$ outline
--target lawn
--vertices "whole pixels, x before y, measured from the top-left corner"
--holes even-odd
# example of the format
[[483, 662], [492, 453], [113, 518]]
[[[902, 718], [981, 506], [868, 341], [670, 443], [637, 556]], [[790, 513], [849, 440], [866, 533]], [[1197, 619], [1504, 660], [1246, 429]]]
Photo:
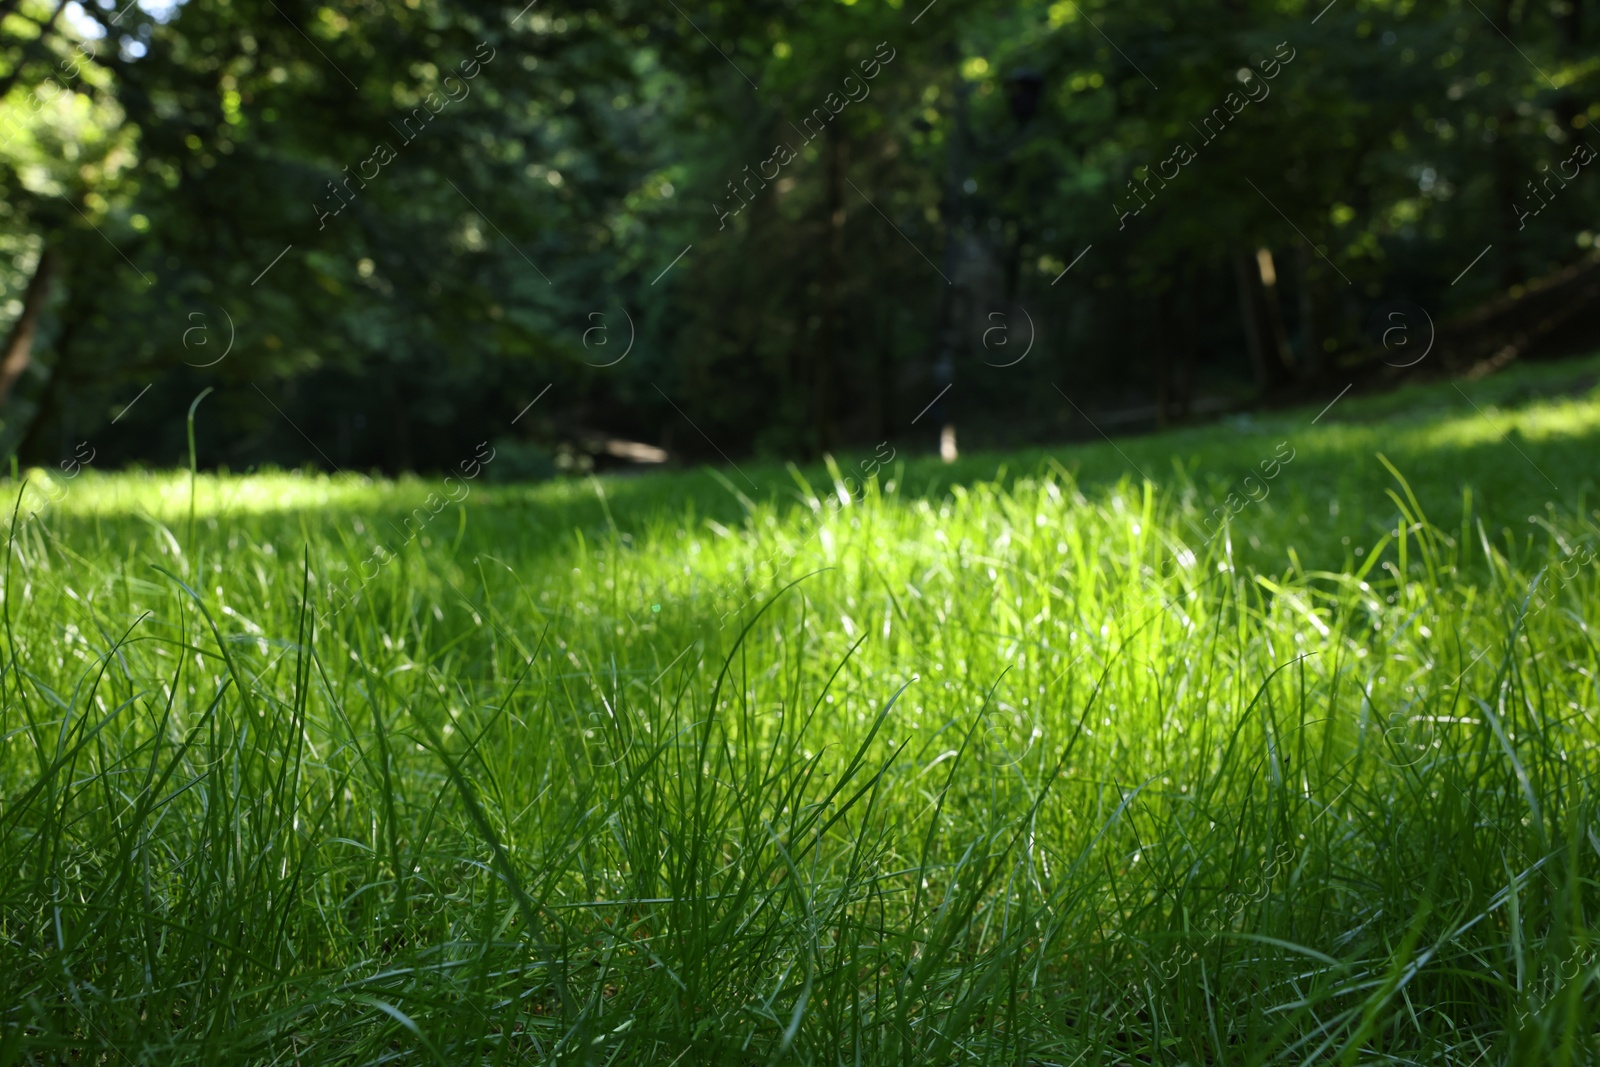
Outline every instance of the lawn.
[[1239, 420], [1162, 435], [942, 463], [885, 447], [808, 470], [772, 465], [521, 485], [498, 483], [491, 451], [453, 460], [454, 480], [298, 473], [32, 472], [16, 515], [4, 579], [4, 711], [0, 739], [0, 1064], [649, 1063], [654, 1064], [1581, 1063], [1600, 1057], [1600, 821], [1597, 817], [1600, 363], [1592, 359]]

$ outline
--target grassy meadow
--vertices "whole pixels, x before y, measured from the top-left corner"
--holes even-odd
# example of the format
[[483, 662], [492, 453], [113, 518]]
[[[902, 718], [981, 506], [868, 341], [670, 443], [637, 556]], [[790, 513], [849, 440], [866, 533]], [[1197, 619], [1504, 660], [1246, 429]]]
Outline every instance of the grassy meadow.
[[1153, 436], [943, 463], [886, 449], [806, 470], [775, 465], [516, 485], [495, 482], [492, 457], [475, 479], [96, 471], [8, 482], [0, 781], [0, 1064], [92, 1064], [1580, 1064], [1600, 1059], [1600, 759], [1599, 362], [1588, 360], [1433, 386]]

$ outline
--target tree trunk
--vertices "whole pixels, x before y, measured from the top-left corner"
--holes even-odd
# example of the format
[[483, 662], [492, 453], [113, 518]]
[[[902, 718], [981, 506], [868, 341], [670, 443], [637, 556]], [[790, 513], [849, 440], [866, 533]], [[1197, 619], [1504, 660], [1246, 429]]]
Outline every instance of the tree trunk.
[[[1575, 60], [1580, 57], [1583, 44], [1583, 0], [1566, 0], [1566, 8], [1559, 18], [1561, 49], [1564, 58]], [[1587, 106], [1587, 94], [1581, 95], [1572, 91], [1570, 84], [1552, 106], [1564, 129], [1574, 129], [1573, 123], [1577, 116], [1585, 111]]]
[[[1491, 150], [1493, 187], [1501, 237], [1499, 243], [1499, 285], [1503, 289], [1525, 280], [1521, 260], [1522, 245], [1521, 234], [1522, 224], [1512, 225], [1516, 218], [1517, 180], [1523, 170], [1514, 154], [1512, 141], [1517, 115], [1510, 107], [1501, 107], [1496, 114], [1497, 126]], [[1514, 0], [1502, 0], [1492, 21], [1503, 37], [1515, 47], [1512, 23]]]
[[873, 439], [885, 440], [893, 434], [890, 398], [893, 392], [893, 377], [891, 359], [894, 348], [894, 309], [875, 301], [873, 314], [875, 341], [873, 345]]
[[42, 251], [25, 291], [21, 313], [8, 332], [0, 361], [0, 404], [5, 404], [14, 385], [30, 364], [33, 345], [44, 306], [47, 300], [56, 265], [55, 252], [47, 246]]
[[1232, 255], [1241, 322], [1244, 332], [1247, 350], [1259, 393], [1267, 393], [1275, 382], [1263, 341], [1257, 287], [1257, 270], [1253, 257], [1242, 248], [1236, 248]]
[[936, 327], [932, 385], [939, 391], [931, 409], [932, 421], [941, 428], [941, 442], [948, 432], [953, 435], [953, 404], [950, 395], [962, 333], [958, 304], [962, 302], [952, 279], [961, 273], [960, 262], [964, 256], [963, 198], [966, 164], [965, 152], [970, 88], [957, 72], [954, 91], [955, 127], [948, 138], [945, 185], [939, 209], [945, 235], [940, 272], [945, 285], [941, 293], [938, 323]]
[[1497, 114], [1498, 128], [1491, 150], [1495, 210], [1500, 238], [1496, 245], [1499, 262], [1498, 285], [1503, 289], [1523, 281], [1525, 277], [1522, 265], [1522, 225], [1517, 222], [1517, 180], [1522, 171], [1512, 150], [1511, 137], [1516, 115], [1510, 108], [1503, 108]]
[[1316, 302], [1311, 280], [1311, 249], [1306, 243], [1302, 243], [1296, 246], [1296, 262], [1298, 278], [1299, 325], [1302, 338], [1301, 376], [1308, 381], [1320, 381], [1326, 373], [1326, 361], [1316, 311]]
[[76, 324], [70, 322], [63, 330], [60, 343], [57, 348], [57, 364], [40, 396], [38, 405], [13, 451], [22, 465], [45, 464], [56, 458], [44, 454], [38, 449], [44, 430], [54, 416], [57, 408], [73, 346], [71, 336], [75, 331]]
[[1203, 302], [1201, 287], [1201, 270], [1187, 265], [1181, 279], [1186, 297], [1183, 307], [1183, 329], [1179, 347], [1180, 360], [1177, 375], [1177, 403], [1179, 420], [1187, 420], [1193, 411], [1195, 377], [1199, 351], [1200, 315]]
[[412, 466], [410, 431], [407, 409], [392, 368], [384, 369], [382, 385], [390, 410], [392, 472], [398, 474], [410, 470]]
[[1177, 316], [1178, 281], [1174, 279], [1173, 283], [1160, 294], [1158, 334], [1153, 357], [1156, 394], [1156, 424], [1159, 429], [1168, 426], [1172, 400], [1171, 348], [1180, 343]]
[[94, 288], [67, 278], [67, 300], [62, 312], [62, 327], [56, 340], [54, 365], [27, 425], [13, 451], [23, 464], [48, 463], [60, 457], [46, 455], [41, 451], [40, 443], [45, 431], [61, 406], [61, 398], [68, 385], [77, 354], [77, 333], [92, 309]]
[[1282, 379], [1293, 367], [1293, 356], [1286, 328], [1280, 300], [1275, 261], [1269, 248], [1262, 246], [1256, 252], [1257, 273], [1261, 286], [1259, 293], [1265, 318], [1264, 333], [1269, 349], [1276, 361], [1275, 373]]
[[827, 162], [822, 283], [821, 336], [817, 364], [814, 370], [814, 400], [813, 409], [817, 446], [824, 453], [831, 451], [834, 443], [833, 411], [832, 406], [834, 369], [837, 365], [838, 303], [838, 279], [843, 270], [843, 232], [844, 212], [842, 196], [844, 145], [838, 122], [828, 124]]

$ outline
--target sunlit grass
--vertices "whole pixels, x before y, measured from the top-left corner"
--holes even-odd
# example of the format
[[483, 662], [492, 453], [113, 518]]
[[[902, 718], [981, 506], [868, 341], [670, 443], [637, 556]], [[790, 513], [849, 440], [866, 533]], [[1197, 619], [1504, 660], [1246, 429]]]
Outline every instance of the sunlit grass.
[[[1138, 440], [943, 464], [899, 455], [855, 495], [829, 472], [747, 464], [741, 478], [688, 473], [508, 486], [477, 478], [463, 501], [417, 516], [440, 477], [209, 476], [184, 473], [80, 474], [19, 515], [5, 578], [5, 720], [0, 725], [0, 1063], [951, 1063], [1588, 1063], [1596, 1057], [1597, 710], [1595, 478], [1600, 399], [1525, 391], [1587, 371], [1588, 364], [1465, 384], [1481, 415], [1450, 386], [1313, 410]], [[1283, 444], [1294, 456], [1209, 540], [1204, 520]]]

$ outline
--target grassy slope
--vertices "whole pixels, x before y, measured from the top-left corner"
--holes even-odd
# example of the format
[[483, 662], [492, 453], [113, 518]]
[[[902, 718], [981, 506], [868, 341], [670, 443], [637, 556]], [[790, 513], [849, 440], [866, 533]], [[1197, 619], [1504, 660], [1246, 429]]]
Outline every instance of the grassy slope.
[[[845, 506], [824, 473], [770, 468], [474, 490], [403, 545], [397, 526], [439, 483], [272, 475], [199, 481], [192, 503], [187, 475], [81, 475], [16, 536], [4, 584], [8, 648], [0, 738], [0, 1062], [443, 1062], [920, 1063], [1583, 1062], [1596, 1056], [1596, 675], [1595, 487], [1600, 418], [1594, 361], [1465, 384], [1429, 388], [1237, 425], [962, 463], [897, 460]], [[1203, 514], [1289, 449], [1294, 456], [1210, 542]], [[381, 538], [398, 552], [342, 611], [326, 616], [328, 581], [356, 574]]]

